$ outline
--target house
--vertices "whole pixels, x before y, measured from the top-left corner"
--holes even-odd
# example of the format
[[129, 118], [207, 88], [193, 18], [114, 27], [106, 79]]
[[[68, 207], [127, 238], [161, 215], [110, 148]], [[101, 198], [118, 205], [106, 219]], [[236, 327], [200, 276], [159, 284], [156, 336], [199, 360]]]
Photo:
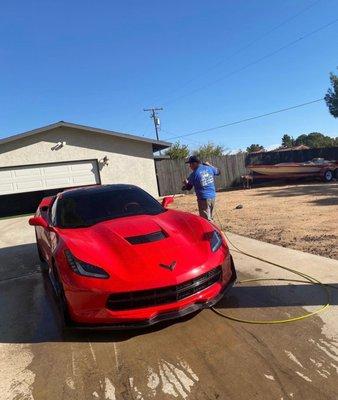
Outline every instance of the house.
[[0, 139], [0, 216], [26, 213], [34, 211], [38, 203], [42, 197], [53, 194], [65, 188], [94, 184], [127, 183], [138, 185], [154, 196], [158, 196], [158, 192], [153, 153], [169, 147], [170, 143], [118, 132], [60, 121], [56, 123], [5, 138]]

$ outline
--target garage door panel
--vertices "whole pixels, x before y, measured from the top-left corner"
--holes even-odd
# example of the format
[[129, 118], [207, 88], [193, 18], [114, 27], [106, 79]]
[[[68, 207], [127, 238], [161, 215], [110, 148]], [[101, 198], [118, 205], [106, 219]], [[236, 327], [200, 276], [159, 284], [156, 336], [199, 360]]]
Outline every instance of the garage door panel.
[[9, 183], [12, 177], [12, 171], [8, 170], [0, 170], [0, 183], [5, 182], [3, 181], [8, 181]]
[[64, 175], [70, 171], [70, 166], [66, 165], [58, 165], [54, 166], [49, 166], [41, 168], [42, 171], [44, 175], [49, 176], [51, 176], [56, 175], [56, 176], [60, 175]]
[[1, 182], [0, 185], [0, 194], [3, 193], [13, 193], [14, 189], [14, 187], [12, 183], [8, 182], [9, 183], [3, 182]]
[[19, 168], [12, 171], [12, 178], [14, 174], [14, 179], [15, 177], [19, 179], [22, 177], [36, 177], [40, 178], [41, 176], [41, 172], [39, 168]]
[[62, 177], [56, 178], [55, 177], [51, 179], [44, 179], [44, 180], [46, 184], [46, 188], [53, 188], [62, 187], [71, 186], [72, 181], [71, 179], [66, 177]]
[[100, 183], [99, 175], [96, 160], [87, 161], [63, 163], [43, 164], [26, 167], [25, 166], [19, 167], [0, 169], [0, 195], [15, 193], [20, 193], [77, 186], [87, 185]]
[[[72, 182], [74, 186], [84, 185], [88, 184], [88, 180], [87, 180], [86, 176], [76, 176], [78, 177], [73, 177]], [[92, 184], [95, 184], [95, 182], [92, 182]], [[90, 182], [89, 184], [91, 184]]]
[[20, 182], [15, 182], [14, 186], [16, 187], [16, 191], [18, 192], [22, 192], [31, 191], [40, 190], [44, 189], [43, 182], [40, 180], [26, 180], [28, 181]]
[[93, 167], [93, 165], [89, 164], [77, 164], [79, 165], [74, 164], [72, 165], [70, 165], [70, 167], [71, 171], [76, 172], [83, 172], [85, 173], [89, 171], [92, 171]]

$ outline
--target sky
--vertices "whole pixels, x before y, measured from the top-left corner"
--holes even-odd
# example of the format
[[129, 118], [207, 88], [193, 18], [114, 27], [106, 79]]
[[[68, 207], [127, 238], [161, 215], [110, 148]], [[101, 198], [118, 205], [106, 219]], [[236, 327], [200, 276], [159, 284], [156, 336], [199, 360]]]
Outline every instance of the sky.
[[338, 0], [179, 0], [164, 1], [146, 0], [101, 1], [75, 0], [12, 1], [2, 0], [1, 4], [0, 25], [0, 138], [46, 125], [60, 120], [154, 138], [155, 134], [151, 118], [142, 108], [162, 107], [160, 139], [171, 141], [179, 140], [193, 149], [210, 141], [222, 145], [227, 149], [244, 149], [253, 142], [268, 146], [279, 144], [283, 134], [287, 133], [295, 137], [301, 134], [316, 131], [337, 137], [338, 121], [329, 114], [324, 101], [263, 118], [178, 139], [178, 136], [289, 107], [324, 97], [329, 85], [329, 73], [336, 71], [338, 64]]

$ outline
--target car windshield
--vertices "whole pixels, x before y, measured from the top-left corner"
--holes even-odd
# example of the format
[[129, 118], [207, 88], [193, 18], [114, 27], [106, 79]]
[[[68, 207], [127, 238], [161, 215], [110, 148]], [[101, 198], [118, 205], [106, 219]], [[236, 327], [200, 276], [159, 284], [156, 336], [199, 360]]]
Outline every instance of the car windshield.
[[95, 191], [90, 190], [78, 193], [74, 192], [60, 197], [57, 206], [57, 217], [56, 226], [63, 228], [77, 228], [90, 226], [103, 221], [117, 218], [138, 215], [155, 215], [166, 211], [154, 198], [140, 188], [132, 187], [126, 187], [124, 188], [106, 188]]

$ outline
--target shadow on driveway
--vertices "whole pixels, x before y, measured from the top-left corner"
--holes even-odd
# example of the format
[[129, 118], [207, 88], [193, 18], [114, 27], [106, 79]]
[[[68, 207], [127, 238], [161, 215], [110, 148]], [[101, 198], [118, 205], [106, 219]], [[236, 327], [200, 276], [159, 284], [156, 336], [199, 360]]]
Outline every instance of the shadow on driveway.
[[104, 331], [100, 332], [80, 330], [76, 331], [63, 331], [59, 311], [47, 273], [41, 271], [41, 267], [37, 252], [35, 243], [0, 248], [0, 294], [0, 343], [34, 343], [67, 341], [68, 342], [85, 342], [89, 340], [95, 342], [116, 342], [128, 340], [132, 337], [145, 334], [163, 329], [174, 323], [179, 323], [193, 318], [194, 314], [173, 322], [160, 323], [148, 328], [125, 331]]
[[[270, 284], [269, 286], [256, 284], [248, 286], [241, 285], [233, 287], [229, 295], [221, 300], [214, 308], [225, 308], [229, 309], [236, 308], [264, 308], [285, 307], [320, 306], [327, 303], [327, 293], [325, 288], [320, 285], [312, 284], [287, 284], [281, 284], [274, 285]], [[338, 305], [338, 283], [335, 283], [333, 288], [328, 287], [331, 305]]]

